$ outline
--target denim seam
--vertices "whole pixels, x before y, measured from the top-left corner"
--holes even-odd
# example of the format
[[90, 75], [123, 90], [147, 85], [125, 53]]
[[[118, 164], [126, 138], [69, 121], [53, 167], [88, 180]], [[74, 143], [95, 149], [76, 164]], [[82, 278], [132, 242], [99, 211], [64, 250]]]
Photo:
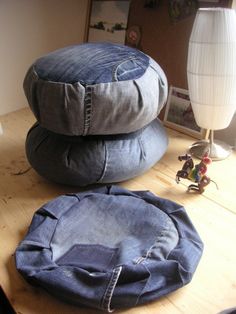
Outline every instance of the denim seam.
[[35, 66], [32, 67], [32, 68], [34, 76], [35, 76], [38, 81], [40, 78], [35, 68]]
[[[60, 220], [61, 217], [74, 206], [75, 206], [75, 203], [74, 203], [64, 212], [63, 213], [59, 218], [57, 217], [47, 209], [48, 208], [43, 206], [47, 205], [47, 203], [43, 205], [40, 209], [41, 210], [42, 208], [42, 212], [46, 213], [46, 217], [47, 216], [52, 219]], [[74, 196], [74, 194], [68, 194], [70, 195], [65, 195], [68, 196]], [[64, 201], [63, 204], [64, 206]]]
[[151, 65], [150, 64], [150, 68], [156, 73], [159, 74], [157, 70]]
[[157, 242], [158, 244], [159, 239], [163, 237], [164, 235], [163, 230], [160, 235], [159, 235], [155, 241], [151, 246], [146, 252], [144, 256], [143, 255], [139, 257], [136, 259], [135, 259], [134, 263], [136, 264], [140, 264], [146, 261], [150, 256], [153, 250], [156, 246]]
[[133, 60], [138, 60], [138, 58], [136, 57], [130, 57], [126, 59], [122, 61], [121, 61], [116, 65], [112, 71], [112, 79], [113, 83], [114, 81], [118, 82], [119, 81], [117, 77], [117, 71], [119, 67], [120, 66], [128, 61]]
[[[49, 242], [49, 247], [52, 254], [51, 255], [51, 259], [53, 262], [53, 250], [51, 245], [53, 237], [54, 237], [57, 227], [58, 224], [62, 216], [72, 208], [77, 202], [74, 203], [68, 208], [66, 212], [65, 212], [58, 218], [55, 217], [56, 221], [57, 219], [57, 224], [56, 222], [54, 230], [52, 230], [52, 234]], [[46, 211], [47, 211], [47, 209], [43, 209]], [[77, 200], [78, 202], [78, 197]], [[56, 263], [55, 260], [54, 262]], [[73, 194], [72, 196], [74, 196]]]
[[49, 138], [49, 134], [46, 134], [37, 144], [34, 148], [34, 152], [37, 152], [40, 146]]
[[134, 262], [135, 264], [139, 264], [146, 261], [151, 255], [154, 249], [157, 248], [157, 245], [160, 239], [163, 238], [166, 234], [167, 233], [169, 232], [170, 228], [171, 227], [163, 229], [159, 235], [157, 237], [155, 241], [151, 246], [146, 252], [144, 256], [143, 255], [137, 258]]
[[65, 160], [67, 168], [68, 167], [70, 167], [71, 160], [70, 157], [72, 148], [72, 144], [70, 143], [68, 148], [66, 152], [67, 153], [66, 156]]
[[140, 151], [141, 149], [143, 159], [146, 160], [146, 156], [145, 152], [144, 145], [142, 138], [142, 135], [141, 134], [138, 138], [138, 142], [140, 147]]
[[[31, 80], [31, 84], [27, 86], [25, 91], [26, 97], [28, 101], [30, 107], [36, 118], [38, 122], [41, 122], [41, 113], [40, 106], [38, 106], [38, 102], [37, 98], [36, 93], [32, 93], [32, 81], [34, 86], [40, 79], [35, 69], [35, 66], [32, 66], [32, 72], [33, 76]], [[30, 87], [30, 92], [29, 90]], [[23, 84], [24, 86], [24, 83]]]
[[140, 90], [140, 86], [138, 84], [136, 79], [134, 80], [133, 81], [133, 82], [137, 90], [138, 94], [138, 100], [139, 104], [141, 101], [143, 105], [145, 102], [144, 100], [143, 102], [143, 98], [142, 94]]
[[69, 193], [65, 195], [69, 196], [73, 196], [76, 197], [79, 202], [81, 201], [81, 199], [78, 194], [74, 193]]
[[117, 283], [122, 270], [122, 266], [120, 266], [113, 269], [111, 277], [105, 292], [102, 302], [102, 309], [107, 310], [108, 313], [110, 313], [114, 311], [115, 310], [110, 308], [111, 304], [112, 297]]
[[84, 106], [84, 123], [83, 136], [87, 135], [90, 127], [91, 118], [92, 114], [92, 106], [91, 95], [92, 91], [90, 86], [89, 86], [85, 88]]
[[40, 77], [36, 70], [35, 66], [31, 67], [33, 68], [33, 73], [38, 81], [42, 81], [47, 82], [52, 84], [67, 85], [75, 85], [79, 83], [80, 84], [81, 84], [80, 81], [79, 81], [72, 83], [57, 81], [50, 80]]
[[165, 84], [165, 83], [162, 78], [158, 71], [151, 65], [150, 64], [150, 68], [158, 75], [158, 81], [161, 86], [164, 86]]
[[98, 183], [102, 181], [105, 176], [107, 168], [108, 152], [107, 146], [105, 140], [104, 142], [105, 152], [104, 165], [103, 170], [101, 176], [97, 181]]
[[41, 242], [30, 240], [23, 240], [21, 244], [22, 245], [33, 246], [38, 248], [49, 249], [50, 249], [50, 242], [48, 243], [48, 247], [45, 247], [45, 244], [41, 244], [43, 243]]
[[[149, 279], [149, 277], [146, 281], [145, 285], [142, 290], [137, 297], [135, 304], [136, 307], [139, 303], [139, 300], [140, 298], [143, 294], [147, 286]], [[151, 272], [149, 270], [148, 266], [144, 264], [142, 265], [147, 272], [148, 272], [150, 277], [151, 277]]]

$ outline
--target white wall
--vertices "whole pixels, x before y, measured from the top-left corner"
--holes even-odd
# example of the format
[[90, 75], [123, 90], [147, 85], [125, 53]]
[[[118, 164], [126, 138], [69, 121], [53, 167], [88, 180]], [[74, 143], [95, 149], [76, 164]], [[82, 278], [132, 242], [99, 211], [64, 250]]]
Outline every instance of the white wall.
[[35, 59], [51, 51], [65, 46], [82, 42], [85, 28], [88, 0], [0, 0], [0, 115], [19, 109], [27, 105], [22, 86], [24, 77], [27, 70]]

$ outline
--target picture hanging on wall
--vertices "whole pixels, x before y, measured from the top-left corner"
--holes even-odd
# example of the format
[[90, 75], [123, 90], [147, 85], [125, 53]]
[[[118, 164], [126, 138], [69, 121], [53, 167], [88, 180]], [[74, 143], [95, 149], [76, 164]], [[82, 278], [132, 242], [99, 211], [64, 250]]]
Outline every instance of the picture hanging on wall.
[[124, 44], [125, 42], [127, 25], [129, 10], [129, 6], [130, 2], [125, 0], [121, 1], [108, 1], [92, 0], [90, 6], [90, 14], [88, 23], [87, 38], [87, 42], [110, 42]]
[[169, 0], [169, 5], [168, 3], [169, 11], [169, 15], [172, 23], [173, 22], [174, 23], [187, 17], [195, 13], [198, 8], [198, 1], [196, 0]]
[[165, 125], [181, 132], [192, 136], [201, 139], [203, 136], [203, 130], [196, 123], [190, 100], [188, 91], [184, 89], [178, 88], [171, 86], [169, 92], [166, 109], [165, 111], [164, 122]]

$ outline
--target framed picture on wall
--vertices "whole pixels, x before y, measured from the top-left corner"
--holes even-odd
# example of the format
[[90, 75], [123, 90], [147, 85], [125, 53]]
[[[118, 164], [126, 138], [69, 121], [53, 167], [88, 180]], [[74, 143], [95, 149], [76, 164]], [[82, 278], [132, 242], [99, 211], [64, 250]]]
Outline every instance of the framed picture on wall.
[[130, 0], [114, 1], [90, 0], [90, 11], [87, 24], [86, 37], [86, 42], [110, 42], [124, 44], [125, 42], [127, 25], [129, 9]]
[[168, 1], [168, 5], [169, 15], [172, 23], [173, 22], [174, 23], [179, 21], [190, 16], [191, 15], [195, 14], [198, 8], [198, 1], [196, 0], [191, 0], [187, 1], [181, 0], [170, 0]]
[[164, 124], [169, 127], [177, 130], [181, 132], [192, 136], [199, 139], [203, 138], [203, 130], [196, 123], [193, 112], [190, 100], [188, 91], [187, 90], [171, 86], [169, 91], [167, 103], [164, 118]]

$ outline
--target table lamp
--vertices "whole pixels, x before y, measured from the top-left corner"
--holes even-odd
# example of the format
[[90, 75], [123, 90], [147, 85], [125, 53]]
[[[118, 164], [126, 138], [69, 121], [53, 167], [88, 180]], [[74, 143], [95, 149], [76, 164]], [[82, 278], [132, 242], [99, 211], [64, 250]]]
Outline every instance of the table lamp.
[[[207, 130], [205, 140], [199, 141], [193, 144], [190, 148], [190, 153], [194, 156], [200, 158], [207, 152], [213, 160], [220, 160], [228, 157], [231, 152], [231, 147], [223, 142], [214, 140], [213, 130], [220, 130], [228, 127], [235, 112], [236, 108], [236, 15], [234, 9], [218, 8], [200, 8], [197, 12], [190, 38], [189, 45], [187, 67], [187, 74], [190, 99], [195, 119], [198, 126]], [[208, 139], [210, 133], [210, 139]]]

